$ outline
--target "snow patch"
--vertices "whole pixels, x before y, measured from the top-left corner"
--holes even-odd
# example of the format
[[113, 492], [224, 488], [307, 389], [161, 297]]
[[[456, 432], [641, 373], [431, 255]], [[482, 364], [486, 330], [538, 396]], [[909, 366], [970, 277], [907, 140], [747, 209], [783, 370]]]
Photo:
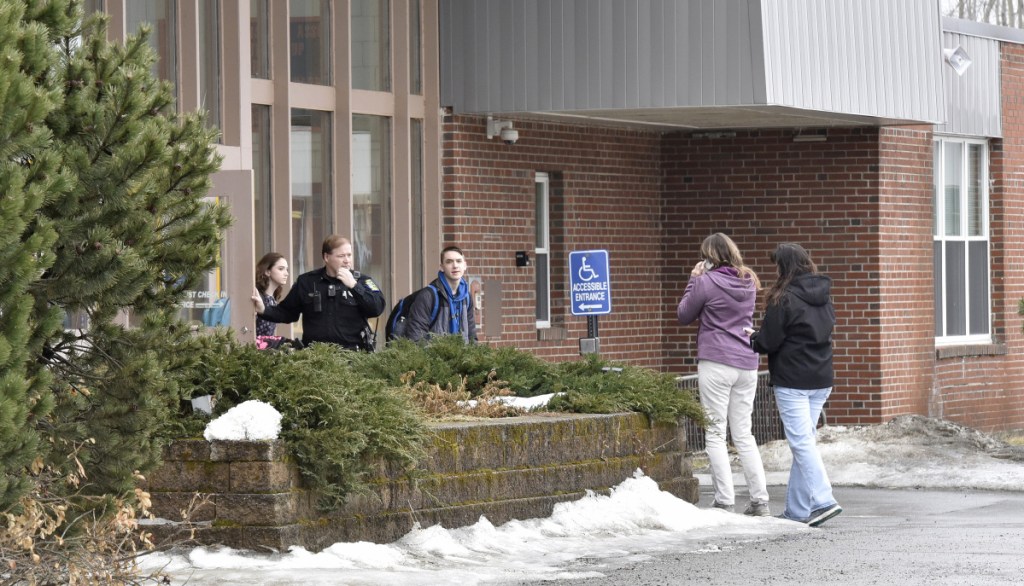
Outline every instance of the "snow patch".
[[235, 406], [219, 417], [209, 422], [204, 430], [204, 437], [207, 441], [222, 440], [236, 441], [253, 440], [272, 440], [278, 438], [281, 428], [281, 414], [272, 406], [261, 401], [251, 400]]

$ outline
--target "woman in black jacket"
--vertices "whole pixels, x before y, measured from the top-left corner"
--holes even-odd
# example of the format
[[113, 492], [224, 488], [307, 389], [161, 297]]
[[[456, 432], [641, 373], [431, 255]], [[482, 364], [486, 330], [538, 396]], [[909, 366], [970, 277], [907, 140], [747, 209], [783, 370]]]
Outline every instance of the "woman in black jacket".
[[830, 297], [831, 278], [818, 273], [807, 251], [798, 244], [779, 244], [770, 258], [777, 265], [779, 278], [767, 293], [765, 314], [759, 331], [751, 332], [751, 346], [756, 352], [768, 355], [769, 371], [779, 411], [793, 458], [787, 489], [786, 502], [782, 517], [816, 526], [841, 513], [842, 509], [833, 497], [832, 488], [816, 443], [816, 424], [833, 385], [832, 334], [835, 322], [835, 313]]

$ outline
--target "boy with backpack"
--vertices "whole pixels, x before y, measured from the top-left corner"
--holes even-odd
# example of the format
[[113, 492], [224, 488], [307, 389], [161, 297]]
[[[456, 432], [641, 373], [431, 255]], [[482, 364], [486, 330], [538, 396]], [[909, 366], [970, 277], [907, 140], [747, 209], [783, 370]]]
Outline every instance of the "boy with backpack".
[[415, 341], [426, 339], [433, 335], [453, 334], [462, 336], [467, 343], [476, 343], [477, 337], [473, 306], [468, 283], [464, 278], [467, 266], [462, 250], [456, 246], [448, 246], [443, 249], [440, 256], [441, 264], [438, 277], [425, 287], [400, 300], [393, 309], [386, 325], [387, 339], [406, 338]]

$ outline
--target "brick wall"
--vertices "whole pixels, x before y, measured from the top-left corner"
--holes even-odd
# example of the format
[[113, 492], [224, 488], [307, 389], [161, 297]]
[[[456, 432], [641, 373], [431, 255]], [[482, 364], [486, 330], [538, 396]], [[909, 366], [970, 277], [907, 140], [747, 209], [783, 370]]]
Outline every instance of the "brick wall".
[[[1013, 45], [1004, 54], [1004, 139], [993, 144], [992, 238], [994, 330], [996, 345], [935, 351], [932, 258], [932, 135], [930, 127], [830, 128], [826, 142], [793, 142], [793, 130], [739, 131], [715, 138], [516, 120], [521, 139], [514, 147], [485, 137], [485, 118], [455, 115], [445, 120], [443, 241], [465, 246], [473, 275], [502, 284], [502, 335], [488, 342], [525, 348], [547, 359], [564, 360], [578, 357], [577, 339], [586, 335], [586, 318], [572, 316], [566, 302], [568, 251], [596, 248], [610, 250], [613, 314], [600, 317], [601, 353], [603, 357], [682, 374], [695, 372], [695, 328], [676, 325], [675, 309], [703, 238], [714, 231], [728, 232], [768, 288], [776, 275], [767, 255], [779, 242], [795, 241], [807, 246], [821, 271], [831, 276], [837, 313], [835, 391], [826, 409], [829, 423], [870, 424], [912, 413], [943, 417], [985, 430], [1024, 428], [1024, 391], [1019, 390], [1024, 364], [1018, 357], [1024, 344], [1017, 304], [1024, 294], [1024, 136], [1021, 113], [1024, 102], [1024, 51]], [[538, 334], [534, 316], [536, 267], [515, 268], [514, 251], [535, 249], [534, 173], [550, 173], [552, 216], [552, 329]]]
[[[482, 278], [486, 292], [489, 280], [502, 283], [503, 334], [490, 343], [530, 349], [544, 358], [559, 360], [579, 358], [578, 338], [586, 336], [587, 318], [572, 316], [566, 298], [568, 253], [575, 250], [602, 249], [609, 250], [613, 314], [598, 319], [602, 357], [662, 369], [663, 312], [659, 306], [662, 294], [659, 134], [616, 129], [594, 128], [515, 120], [520, 139], [516, 145], [505, 145], [500, 139], [486, 139], [484, 117], [454, 116], [446, 119], [443, 161], [443, 242], [464, 246], [471, 274]], [[535, 316], [536, 266], [515, 267], [515, 251], [526, 250], [533, 259], [535, 245], [535, 173], [548, 172], [551, 177], [551, 273], [552, 329], [538, 334]]]
[[880, 130], [878, 204], [879, 259], [863, 267], [863, 285], [878, 290], [878, 311], [874, 311], [871, 319], [877, 322], [877, 343], [862, 351], [878, 355], [880, 377], [873, 384], [863, 385], [851, 398], [854, 409], [859, 400], [870, 400], [874, 407], [871, 415], [882, 422], [901, 414], [928, 414], [933, 379], [935, 350], [933, 257], [933, 152], [931, 127], [889, 127]]
[[[793, 130], [750, 131], [715, 139], [694, 139], [681, 134], [667, 138], [664, 151], [665, 171], [666, 263], [679, 269], [667, 273], [666, 321], [674, 317], [674, 307], [685, 284], [689, 266], [696, 261], [701, 240], [711, 232], [724, 231], [735, 240], [747, 264], [758, 272], [766, 289], [777, 276], [768, 256], [779, 242], [798, 242], [809, 250], [820, 271], [832, 277], [837, 319], [835, 334], [836, 388], [826, 412], [830, 423], [877, 423], [881, 415], [881, 367], [879, 363], [881, 300], [877, 271], [879, 251], [879, 132], [873, 129], [830, 129], [826, 142], [793, 142]], [[679, 369], [694, 369], [695, 328], [668, 327], [666, 350], [668, 363]], [[754, 319], [759, 321], [763, 304], [762, 296]]]
[[932, 414], [981, 429], [1019, 429], [1024, 427], [1024, 340], [1021, 333], [1022, 319], [1017, 313], [1018, 303], [1024, 296], [1024, 117], [1024, 46], [1001, 43], [1001, 87], [1003, 139], [991, 141], [990, 245], [993, 319], [992, 330], [994, 345], [988, 346], [941, 349], [935, 363], [935, 380], [931, 405]]

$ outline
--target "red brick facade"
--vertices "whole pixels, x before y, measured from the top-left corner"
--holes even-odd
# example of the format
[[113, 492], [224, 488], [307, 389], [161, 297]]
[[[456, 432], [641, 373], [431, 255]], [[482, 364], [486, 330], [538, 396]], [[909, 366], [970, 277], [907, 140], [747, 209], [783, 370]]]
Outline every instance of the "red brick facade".
[[[795, 241], [807, 246], [820, 269], [834, 279], [836, 384], [826, 412], [830, 423], [870, 424], [911, 413], [942, 417], [986, 430], [1024, 428], [1023, 339], [1017, 305], [1024, 296], [1024, 63], [1022, 46], [1003, 45], [1003, 140], [991, 141], [991, 231], [994, 345], [936, 349], [934, 332], [932, 131], [930, 127], [830, 128], [826, 142], [793, 142], [793, 129], [738, 131], [711, 137], [516, 120], [521, 139], [513, 147], [486, 137], [484, 117], [454, 115], [445, 121], [443, 189], [443, 238], [465, 248], [471, 272], [487, 283], [501, 283], [502, 334], [487, 342], [528, 349], [548, 359], [563, 360], [578, 357], [578, 338], [586, 335], [586, 318], [572, 316], [567, 303], [567, 254], [574, 250], [607, 249], [610, 254], [613, 314], [599, 318], [602, 357], [682, 374], [695, 373], [695, 328], [678, 326], [674, 312], [703, 237], [718, 230], [730, 234], [767, 287], [775, 276], [767, 255], [778, 242]], [[515, 251], [524, 250], [535, 256], [534, 175], [541, 171], [550, 175], [552, 219], [551, 228], [552, 329], [540, 332], [535, 325], [535, 266], [515, 267]]]

